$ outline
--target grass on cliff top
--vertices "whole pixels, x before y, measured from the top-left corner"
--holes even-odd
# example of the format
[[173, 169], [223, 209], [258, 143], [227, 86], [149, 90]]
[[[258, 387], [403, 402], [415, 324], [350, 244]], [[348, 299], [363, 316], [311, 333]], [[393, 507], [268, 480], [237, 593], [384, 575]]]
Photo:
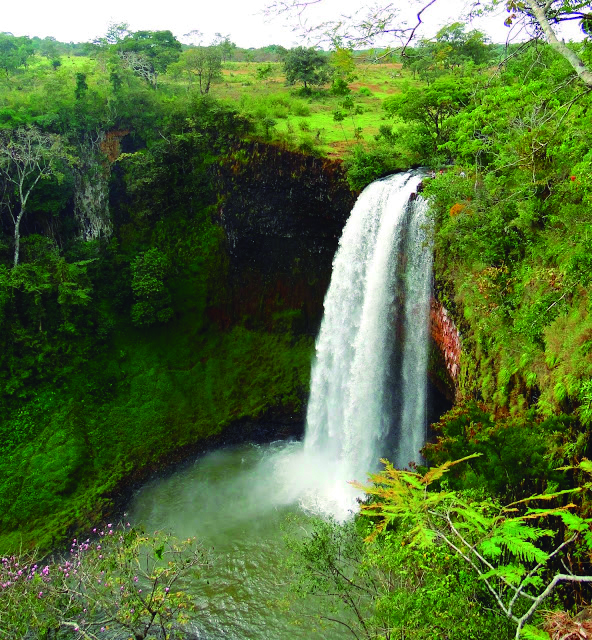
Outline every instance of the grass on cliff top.
[[[211, 91], [214, 96], [239, 106], [240, 110], [254, 118], [260, 134], [272, 140], [287, 142], [290, 146], [342, 158], [349, 149], [360, 142], [373, 140], [385, 118], [382, 102], [384, 98], [400, 91], [401, 84], [409, 74], [401, 70], [401, 65], [389, 63], [379, 64], [358, 63], [356, 70], [356, 80], [349, 85], [354, 104], [364, 112], [352, 117], [342, 106], [344, 96], [333, 95], [329, 86], [312, 90], [307, 96], [298, 85], [290, 86], [286, 84], [280, 63], [268, 63], [273, 70], [265, 80], [258, 77], [258, 71], [264, 64], [252, 62], [229, 62], [224, 65], [222, 82], [213, 85]], [[341, 123], [334, 120], [333, 113], [339, 110], [343, 111], [346, 117]]]

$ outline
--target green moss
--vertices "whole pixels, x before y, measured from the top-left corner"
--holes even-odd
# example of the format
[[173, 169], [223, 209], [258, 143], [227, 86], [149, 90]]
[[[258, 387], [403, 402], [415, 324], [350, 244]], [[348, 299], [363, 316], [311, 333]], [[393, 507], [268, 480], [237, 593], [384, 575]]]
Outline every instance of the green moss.
[[[257, 419], [272, 411], [295, 416], [302, 410], [302, 400], [308, 387], [313, 344], [310, 338], [295, 338], [289, 333], [261, 333], [238, 327], [228, 332], [191, 333], [172, 326], [155, 332], [151, 341], [144, 341], [135, 330], [121, 335], [109, 356], [105, 356], [105, 371], [120, 370], [122, 380], [112, 398], [105, 402], [90, 396], [74, 398], [66, 388], [56, 393], [53, 413], [43, 419], [37, 414], [37, 428], [41, 430], [34, 441], [23, 444], [0, 461], [0, 550], [10, 550], [18, 538], [27, 546], [39, 545], [46, 549], [70, 527], [85, 527], [108, 505], [104, 498], [132, 471], [141, 475], [143, 468], [152, 468], [177, 449], [221, 432], [225, 427], [242, 418]], [[25, 404], [13, 419], [17, 423], [28, 408]], [[118, 356], [123, 350], [127, 355], [121, 360]]]

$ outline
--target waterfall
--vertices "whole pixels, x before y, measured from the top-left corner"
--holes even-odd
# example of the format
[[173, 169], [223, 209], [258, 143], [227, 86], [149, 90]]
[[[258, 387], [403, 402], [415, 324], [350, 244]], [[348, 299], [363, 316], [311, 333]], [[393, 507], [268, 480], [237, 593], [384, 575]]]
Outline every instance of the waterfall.
[[331, 283], [324, 302], [324, 314], [316, 346], [307, 416], [303, 464], [308, 475], [309, 490], [302, 501], [304, 508], [326, 511], [342, 518], [355, 504], [356, 492], [346, 482], [352, 480], [365, 481], [368, 472], [377, 469], [380, 457], [388, 457], [398, 468], [420, 461], [419, 450], [425, 441], [426, 417], [428, 322], [432, 256], [427, 234], [426, 204], [422, 199], [409, 200], [422, 179], [415, 174], [396, 175], [369, 185], [360, 196], [344, 229], [334, 261]]

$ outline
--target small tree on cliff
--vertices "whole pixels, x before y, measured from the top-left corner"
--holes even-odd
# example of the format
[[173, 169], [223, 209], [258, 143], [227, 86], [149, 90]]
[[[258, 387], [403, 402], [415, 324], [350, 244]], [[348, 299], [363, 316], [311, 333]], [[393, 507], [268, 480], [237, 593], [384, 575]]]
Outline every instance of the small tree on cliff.
[[3, 187], [2, 207], [8, 210], [14, 225], [14, 255], [13, 266], [17, 267], [19, 260], [20, 238], [20, 225], [27, 211], [27, 203], [31, 194], [40, 181], [54, 175], [60, 182], [63, 177], [61, 170], [64, 165], [74, 161], [58, 135], [41, 132], [38, 128], [32, 126], [1, 133], [0, 138], [0, 177], [4, 183]]

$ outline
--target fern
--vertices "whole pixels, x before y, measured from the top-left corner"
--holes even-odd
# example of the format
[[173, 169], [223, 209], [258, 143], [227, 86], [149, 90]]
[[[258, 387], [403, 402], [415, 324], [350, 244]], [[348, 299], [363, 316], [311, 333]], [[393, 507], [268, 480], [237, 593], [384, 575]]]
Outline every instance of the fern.
[[551, 640], [551, 636], [545, 631], [538, 629], [532, 625], [528, 625], [521, 629], [520, 637], [526, 640]]
[[563, 511], [559, 514], [564, 524], [569, 530], [579, 532], [583, 532], [588, 530], [590, 522], [592, 522], [590, 518], [586, 519], [582, 518], [576, 514], [572, 513], [568, 511]]
[[484, 533], [490, 531], [494, 523], [495, 519], [485, 515], [484, 511], [492, 505], [486, 502], [485, 504], [473, 505], [462, 504], [456, 507], [455, 511], [457, 515], [465, 520], [465, 522], [459, 522], [456, 526], [460, 528]]
[[508, 564], [510, 565], [502, 565], [487, 572], [481, 575], [479, 579], [486, 580], [493, 577], [503, 578], [507, 583], [517, 585], [520, 583], [526, 572], [525, 568], [521, 565]]
[[492, 559], [496, 559], [502, 556], [503, 550], [501, 546], [495, 541], [491, 539], [487, 539], [482, 541], [479, 547], [484, 556]]
[[582, 470], [590, 474], [592, 474], [592, 461], [588, 460], [589, 459], [584, 459], [579, 463], [578, 467]]
[[553, 536], [554, 532], [549, 529], [544, 529], [527, 526], [522, 519], [506, 519], [503, 523], [496, 536], [491, 538], [498, 544], [506, 548], [508, 552], [523, 562], [530, 562], [545, 563], [549, 555], [537, 547], [533, 543], [546, 536]]

